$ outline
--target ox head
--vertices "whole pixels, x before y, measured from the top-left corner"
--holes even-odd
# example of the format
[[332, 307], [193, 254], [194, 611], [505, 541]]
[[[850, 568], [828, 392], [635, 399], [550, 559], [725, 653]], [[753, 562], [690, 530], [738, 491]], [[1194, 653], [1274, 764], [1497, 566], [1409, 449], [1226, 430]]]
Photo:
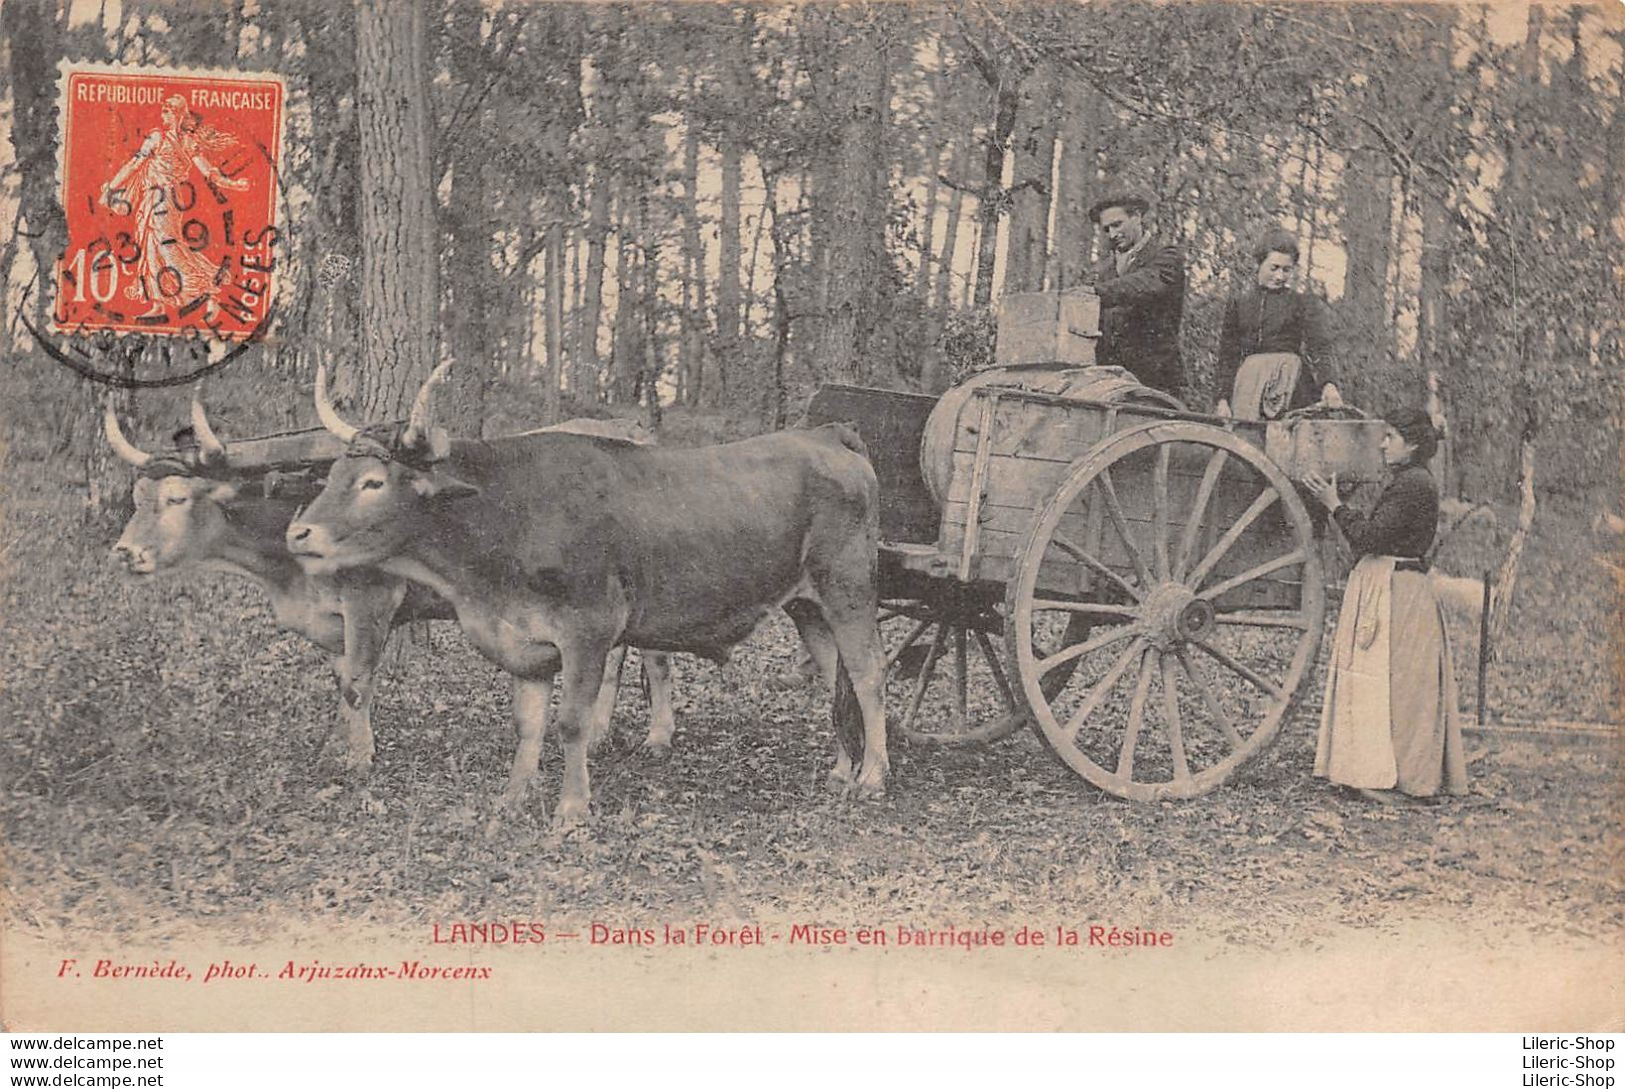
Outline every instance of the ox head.
[[195, 455], [157, 455], [140, 450], [126, 438], [111, 406], [104, 415], [104, 434], [118, 457], [141, 471], [134, 486], [134, 512], [112, 551], [131, 573], [144, 575], [177, 569], [213, 556], [229, 529], [225, 506], [238, 497], [238, 485], [229, 478], [230, 467], [227, 449], [210, 426], [198, 394], [194, 393], [192, 408], [192, 430], [198, 445]]
[[333, 463], [324, 490], [287, 528], [287, 546], [311, 574], [328, 574], [340, 569], [381, 563], [397, 554], [403, 544], [414, 536], [419, 520], [435, 505], [478, 494], [478, 489], [452, 476], [442, 465], [450, 453], [451, 441], [443, 429], [433, 426], [430, 416], [431, 392], [450, 367], [449, 361], [438, 366], [417, 393], [406, 424], [364, 429], [344, 421], [330, 401], [324, 367], [318, 367], [315, 396], [318, 416], [325, 427], [348, 445], [343, 456]]

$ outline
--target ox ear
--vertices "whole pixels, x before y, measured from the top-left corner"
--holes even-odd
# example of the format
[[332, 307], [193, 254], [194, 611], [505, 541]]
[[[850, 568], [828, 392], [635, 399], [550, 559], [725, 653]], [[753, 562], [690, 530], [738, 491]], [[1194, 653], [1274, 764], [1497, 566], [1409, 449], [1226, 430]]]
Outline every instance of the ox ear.
[[226, 504], [234, 501], [239, 497], [240, 491], [238, 484], [226, 482], [217, 482], [210, 487], [207, 493], [208, 498], [219, 504]]
[[481, 494], [479, 488], [436, 469], [426, 473], [414, 474], [411, 481], [411, 487], [421, 496], [427, 499], [444, 500], [455, 500], [474, 497]]

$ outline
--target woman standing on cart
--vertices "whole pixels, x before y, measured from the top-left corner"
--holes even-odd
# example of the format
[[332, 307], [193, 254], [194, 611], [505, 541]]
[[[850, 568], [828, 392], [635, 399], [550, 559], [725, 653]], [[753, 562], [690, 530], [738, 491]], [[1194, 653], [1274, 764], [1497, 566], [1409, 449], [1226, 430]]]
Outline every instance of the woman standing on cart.
[[1321, 388], [1310, 362], [1323, 374], [1334, 345], [1325, 304], [1316, 296], [1290, 287], [1300, 256], [1295, 237], [1279, 229], [1264, 236], [1253, 249], [1254, 283], [1230, 296], [1225, 309], [1216, 364], [1217, 397], [1222, 401], [1219, 413], [1245, 419], [1269, 419], [1315, 402]]
[[1360, 558], [1348, 580], [1333, 645], [1314, 769], [1314, 774], [1355, 789], [1369, 799], [1390, 804], [1444, 793], [1465, 794], [1467, 781], [1452, 662], [1444, 618], [1427, 580], [1425, 557], [1435, 535], [1439, 506], [1438, 491], [1427, 466], [1439, 438], [1428, 415], [1420, 409], [1405, 409], [1389, 416], [1381, 450], [1393, 476], [1370, 512], [1362, 514], [1342, 505], [1334, 479], [1311, 473], [1302, 482], [1330, 512]]

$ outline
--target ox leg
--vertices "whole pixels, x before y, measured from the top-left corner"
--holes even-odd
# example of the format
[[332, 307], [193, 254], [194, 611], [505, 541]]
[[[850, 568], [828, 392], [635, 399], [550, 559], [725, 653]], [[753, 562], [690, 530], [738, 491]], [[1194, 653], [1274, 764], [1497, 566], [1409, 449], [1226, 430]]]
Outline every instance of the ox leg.
[[873, 610], [866, 615], [830, 624], [840, 655], [840, 668], [846, 672], [862, 718], [864, 748], [862, 762], [854, 782], [854, 791], [863, 798], [883, 794], [889, 770], [889, 761], [882, 695], [884, 680], [884, 655]]
[[627, 648], [623, 645], [613, 649], [606, 660], [603, 679], [593, 706], [588, 731], [588, 750], [596, 753], [610, 736], [613, 713], [625, 660]]
[[663, 653], [645, 652], [642, 656], [643, 669], [649, 704], [650, 726], [644, 745], [652, 753], [663, 756], [669, 753], [675, 728], [675, 721], [672, 700], [670, 656]]
[[515, 678], [512, 691], [513, 717], [519, 740], [507, 783], [498, 800], [499, 808], [514, 809], [523, 798], [527, 788], [537, 774], [549, 706], [555, 681], [549, 676], [539, 680]]
[[[784, 609], [796, 625], [805, 653], [811, 660], [818, 674], [825, 680], [826, 690], [833, 691], [839, 664], [839, 656], [833, 634], [822, 613], [813, 602], [797, 598], [785, 604]], [[836, 730], [836, 762], [828, 777], [830, 788], [845, 791], [851, 788], [854, 772], [854, 754], [850, 752], [838, 729]]]
[[340, 691], [340, 719], [346, 739], [345, 765], [353, 772], [366, 775], [372, 767], [376, 743], [370, 718], [374, 701], [376, 671], [388, 641], [393, 615], [404, 593], [404, 585], [387, 587], [343, 588], [341, 592], [343, 623], [344, 653], [334, 664]]
[[590, 798], [587, 757], [588, 741], [587, 733], [593, 703], [602, 685], [608, 646], [563, 648], [563, 687], [559, 710], [557, 727], [565, 756], [565, 766], [559, 801], [553, 817], [554, 826], [563, 826], [587, 817]]

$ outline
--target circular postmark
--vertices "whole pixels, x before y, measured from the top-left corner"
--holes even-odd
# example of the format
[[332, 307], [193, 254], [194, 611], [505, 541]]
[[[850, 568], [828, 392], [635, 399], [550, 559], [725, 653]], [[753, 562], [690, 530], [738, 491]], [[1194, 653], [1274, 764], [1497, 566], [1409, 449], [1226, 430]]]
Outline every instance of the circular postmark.
[[277, 75], [66, 63], [61, 64], [58, 169], [67, 241], [49, 276], [50, 321], [44, 331], [19, 312], [19, 318], [48, 356], [94, 383], [140, 389], [185, 384], [240, 357], [271, 329], [279, 268], [279, 210], [287, 206], [280, 169], [284, 86]]

